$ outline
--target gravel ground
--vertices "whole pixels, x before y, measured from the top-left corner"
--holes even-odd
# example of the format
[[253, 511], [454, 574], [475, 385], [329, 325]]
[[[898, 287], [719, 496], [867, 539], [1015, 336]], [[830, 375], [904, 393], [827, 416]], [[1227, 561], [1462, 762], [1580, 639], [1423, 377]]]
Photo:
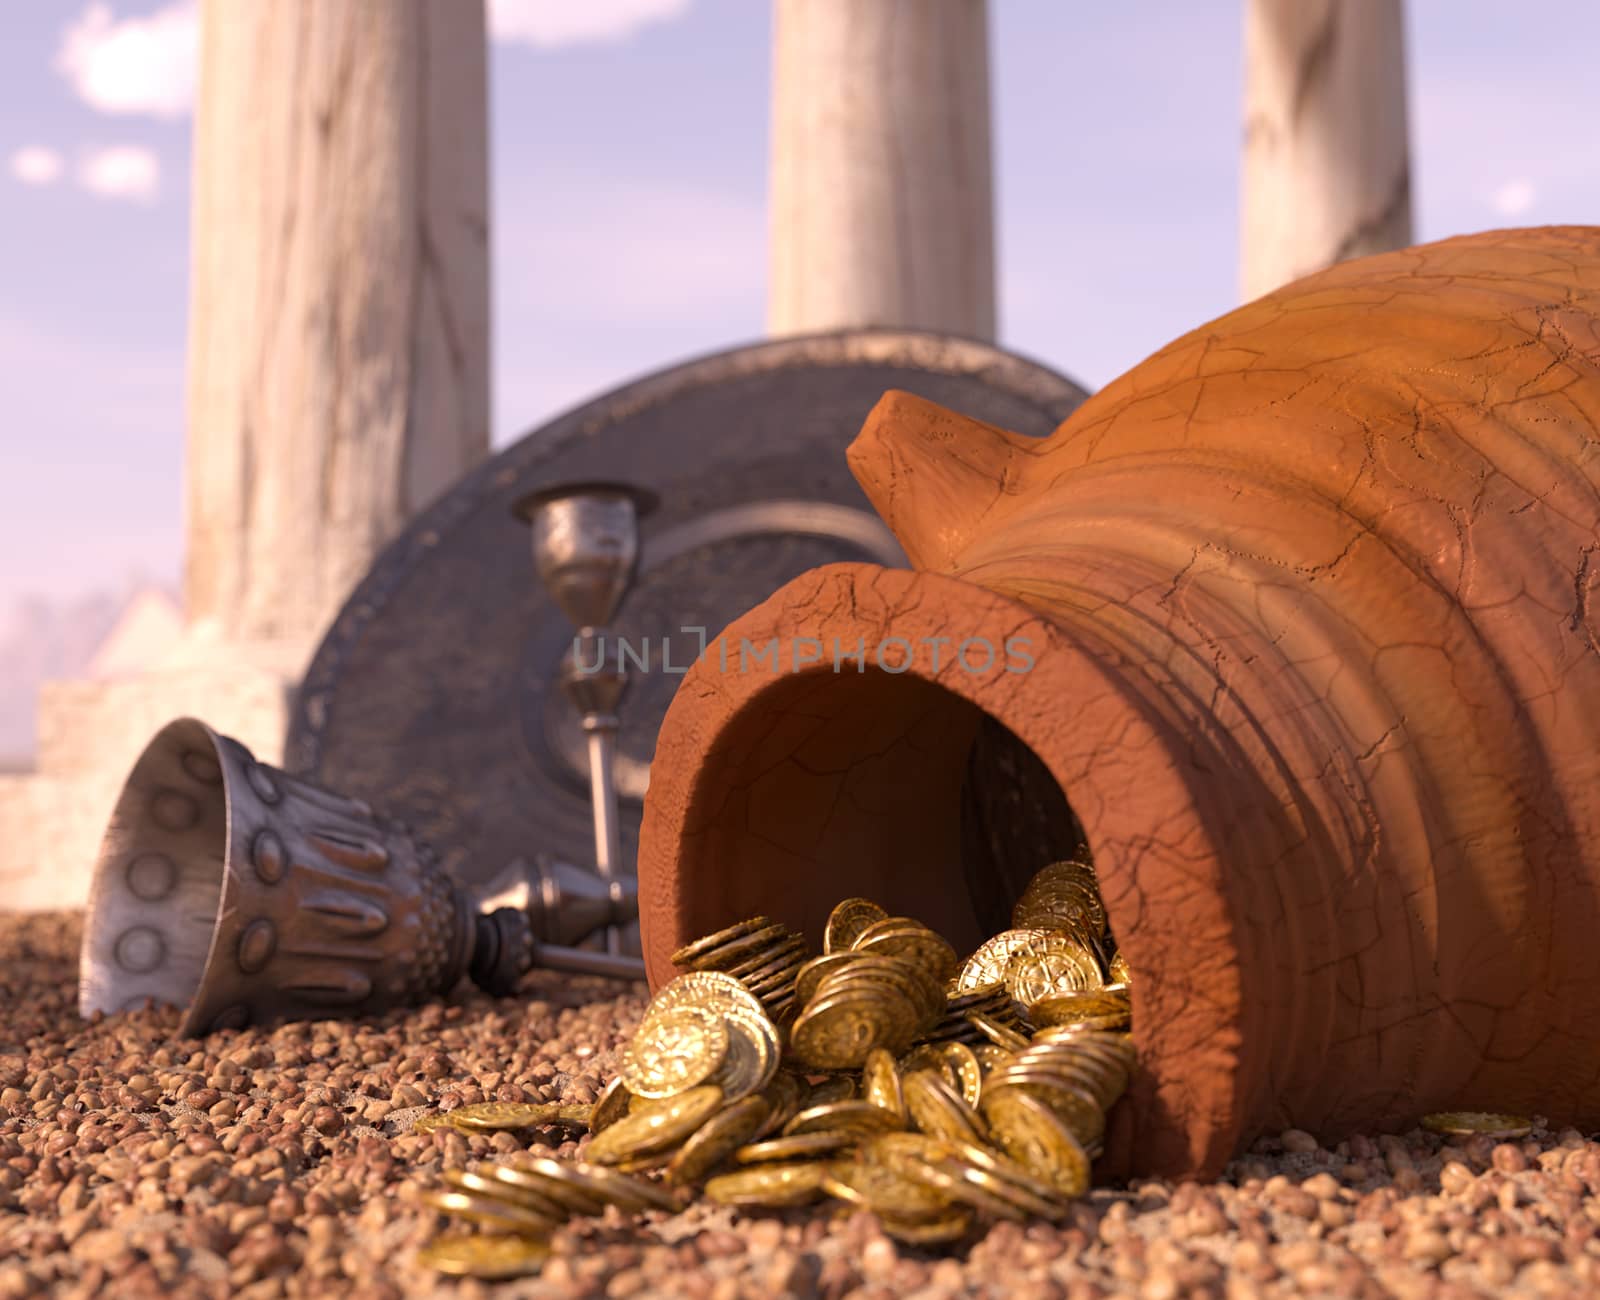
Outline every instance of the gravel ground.
[[[592, 1102], [645, 1003], [644, 987], [535, 974], [517, 998], [495, 1001], [464, 989], [452, 1001], [356, 1023], [332, 1021], [219, 1034], [198, 1043], [173, 1040], [176, 1012], [147, 1012], [86, 1024], [74, 1013], [79, 914], [0, 918], [0, 1298], [34, 1295], [396, 1297], [414, 1295], [775, 1297], [1072, 1297], [1593, 1295], [1600, 1291], [1600, 1145], [1569, 1129], [1523, 1143], [1447, 1145], [1425, 1134], [1353, 1140], [1327, 1152], [1302, 1132], [1263, 1142], [1215, 1185], [1146, 1183], [1093, 1193], [1063, 1225], [1000, 1225], [949, 1257], [895, 1246], [870, 1215], [806, 1212], [743, 1218], [713, 1206], [632, 1223], [615, 1215], [563, 1229], [541, 1277], [496, 1285], [438, 1279], [411, 1259], [441, 1221], [411, 1199], [443, 1170], [523, 1150], [513, 1135], [407, 1134], [418, 1109], [496, 1099]], [[537, 1152], [572, 1156], [571, 1143]]]

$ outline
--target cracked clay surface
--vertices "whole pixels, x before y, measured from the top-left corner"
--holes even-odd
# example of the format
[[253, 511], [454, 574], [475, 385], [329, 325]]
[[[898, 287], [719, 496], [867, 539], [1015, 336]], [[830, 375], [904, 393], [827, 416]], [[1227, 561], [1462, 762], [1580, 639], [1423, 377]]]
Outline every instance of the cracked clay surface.
[[[898, 392], [883, 397], [850, 452], [853, 470], [918, 571], [835, 564], [799, 577], [724, 632], [730, 662], [710, 654], [686, 676], [660, 733], [639, 858], [649, 969], [659, 981], [676, 942], [735, 916], [763, 910], [816, 934], [833, 900], [866, 893], [969, 941], [977, 936], [960, 860], [960, 784], [982, 710], [1003, 722], [1046, 763], [1090, 838], [1114, 928], [1136, 972], [1135, 1025], [1145, 1071], [1108, 1138], [1107, 1171], [1210, 1176], [1257, 1134], [1293, 1125], [1333, 1141], [1355, 1130], [1403, 1129], [1428, 1110], [1472, 1106], [1600, 1125], [1600, 306], [1600, 228], [1546, 228], [1465, 237], [1343, 264], [1275, 292], [1179, 339], [1094, 396], [1048, 439], [1015, 436]], [[979, 672], [955, 648], [1027, 640], [1028, 670], [1001, 655]], [[778, 642], [771, 660], [740, 659], [744, 642]]]

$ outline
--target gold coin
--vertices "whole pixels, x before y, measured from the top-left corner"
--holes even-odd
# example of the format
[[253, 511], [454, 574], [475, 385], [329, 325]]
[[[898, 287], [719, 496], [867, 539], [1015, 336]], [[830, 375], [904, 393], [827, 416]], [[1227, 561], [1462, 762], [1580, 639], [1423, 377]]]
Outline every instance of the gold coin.
[[1070, 1211], [1070, 1204], [1053, 1188], [1045, 1185], [1042, 1192], [1037, 1192], [1025, 1184], [1003, 1177], [980, 1165], [971, 1164], [958, 1156], [945, 1164], [967, 1183], [981, 1189], [988, 1194], [1010, 1204], [1023, 1214], [1050, 1220], [1058, 1220]]
[[1006, 972], [1013, 954], [1025, 945], [1044, 936], [1047, 931], [1030, 928], [1014, 928], [994, 936], [985, 942], [966, 959], [955, 980], [957, 992], [964, 993], [1003, 989]]
[[729, 1052], [729, 1028], [722, 1014], [702, 1006], [680, 1003], [655, 1016], [647, 1016], [623, 1053], [620, 1077], [631, 1094], [648, 1099], [660, 1099], [681, 1093], [710, 1079], [718, 1072]]
[[571, 1215], [565, 1207], [530, 1190], [512, 1185], [482, 1172], [471, 1170], [446, 1170], [443, 1174], [444, 1180], [461, 1191], [512, 1204], [541, 1216], [548, 1221], [547, 1226], [551, 1231], [565, 1222]]
[[1100, 988], [1103, 982], [1099, 961], [1087, 948], [1059, 934], [1047, 934], [1019, 948], [1012, 954], [1006, 970], [1006, 984], [1013, 998], [1024, 1006], [1031, 1007], [1043, 999]]
[[970, 1024], [996, 1045], [1011, 1051], [1019, 1051], [1029, 1045], [1029, 1040], [1015, 1030], [1001, 1023], [991, 1016], [970, 1012], [965, 1018]]
[[570, 1128], [586, 1128], [590, 1125], [592, 1108], [586, 1105], [551, 1103], [487, 1102], [460, 1107], [449, 1113], [450, 1123], [466, 1132], [484, 1132], [521, 1129], [545, 1126], [558, 1126]]
[[1060, 993], [1044, 997], [1031, 1005], [1030, 1012], [1036, 1023], [1044, 1027], [1069, 1027], [1103, 1030], [1113, 1030], [1127, 1027], [1131, 1020], [1131, 1004], [1127, 995], [1101, 990]]
[[908, 1041], [914, 1031], [913, 1011], [908, 1003], [858, 992], [822, 996], [807, 1006], [790, 1027], [790, 1047], [798, 1061], [819, 1070], [858, 1069], [873, 1048]]
[[901, 1077], [891, 1053], [881, 1048], [874, 1048], [867, 1055], [862, 1067], [864, 1100], [885, 1110], [903, 1125], [908, 1119], [903, 1093]]
[[734, 924], [724, 929], [692, 941], [672, 953], [669, 959], [676, 966], [684, 966], [728, 943], [773, 924], [772, 918], [764, 916], [757, 916]]
[[711, 968], [724, 970], [728, 974], [749, 984], [757, 982], [765, 970], [785, 965], [798, 967], [810, 956], [805, 938], [779, 925], [780, 934], [775, 941], [764, 944], [731, 965], [719, 965]]
[[1081, 1144], [1087, 1145], [1103, 1137], [1106, 1122], [1104, 1109], [1092, 1093], [1083, 1084], [1041, 1068], [1023, 1070], [1011, 1069], [1000, 1070], [985, 1083], [985, 1099], [1007, 1089], [1015, 1088], [1043, 1102], [1072, 1132]]
[[891, 917], [870, 926], [858, 936], [853, 946], [853, 952], [893, 956], [912, 965], [931, 979], [938, 988], [954, 975], [959, 959], [953, 947], [942, 936], [909, 918]]
[[1052, 1207], [1050, 1214], [1044, 1217], [1057, 1217], [1067, 1203], [1054, 1186], [1032, 1174], [1017, 1162], [985, 1145], [954, 1143], [951, 1153], [966, 1164], [986, 1172]]
[[756, 1136], [757, 1141], [778, 1132], [801, 1108], [810, 1091], [809, 1085], [803, 1077], [785, 1069], [779, 1069], [773, 1079], [761, 1093], [768, 1103], [768, 1114]]
[[845, 1100], [815, 1105], [801, 1111], [785, 1126], [784, 1137], [820, 1132], [874, 1133], [897, 1127], [900, 1123], [897, 1117], [868, 1101]]
[[750, 1141], [768, 1118], [770, 1106], [766, 1099], [752, 1094], [716, 1113], [688, 1138], [666, 1166], [665, 1181], [673, 1185], [685, 1185], [699, 1182]]
[[926, 1184], [916, 1181], [885, 1162], [858, 1158], [833, 1162], [823, 1179], [822, 1188], [829, 1194], [856, 1206], [902, 1221], [939, 1218], [948, 1208], [948, 1198]]
[[973, 1049], [963, 1043], [950, 1042], [940, 1045], [943, 1062], [953, 1074], [962, 1099], [971, 1107], [976, 1108], [980, 1100], [983, 1081], [983, 1069]]
[[508, 1173], [518, 1176], [523, 1186], [541, 1182], [549, 1195], [575, 1201], [581, 1197], [598, 1207], [586, 1213], [599, 1213], [605, 1204], [614, 1204], [629, 1212], [652, 1210], [675, 1212], [682, 1207], [669, 1193], [651, 1183], [631, 1177], [627, 1173], [582, 1161], [560, 1161], [547, 1157], [535, 1157], [528, 1160], [524, 1168], [508, 1170], [505, 1166], [489, 1166], [495, 1175], [504, 1179]]
[[973, 1212], [963, 1205], [952, 1205], [938, 1218], [919, 1221], [898, 1220], [890, 1216], [880, 1216], [882, 1227], [887, 1235], [905, 1244], [921, 1246], [952, 1243], [966, 1237], [972, 1229], [975, 1220]]
[[599, 1164], [610, 1164], [663, 1152], [684, 1140], [722, 1106], [723, 1091], [712, 1084], [691, 1089], [674, 1097], [639, 1104], [626, 1116], [590, 1139], [587, 1154], [589, 1159]]
[[545, 1215], [505, 1199], [493, 1198], [459, 1190], [430, 1189], [420, 1195], [423, 1202], [437, 1211], [493, 1228], [535, 1235], [547, 1233], [556, 1225]]
[[830, 974], [858, 960], [858, 956], [848, 951], [826, 953], [820, 956], [813, 957], [804, 962], [796, 972], [795, 993], [802, 1003], [812, 1001], [822, 981]]
[[427, 1133], [446, 1128], [457, 1128], [452, 1118], [454, 1112], [431, 1111], [418, 1116], [413, 1123], [409, 1131], [419, 1133]]
[[1106, 917], [1093, 867], [1078, 861], [1063, 861], [1048, 865], [1036, 874], [1025, 889], [1013, 911], [1013, 925], [1058, 930], [1077, 922], [1096, 934], [1104, 932]]
[[564, 1217], [597, 1215], [603, 1211], [607, 1202], [604, 1198], [568, 1177], [566, 1164], [545, 1158], [534, 1158], [530, 1167], [489, 1164], [479, 1166], [477, 1172], [523, 1194], [535, 1204], [546, 1202]]
[[855, 1099], [858, 1095], [857, 1080], [852, 1074], [834, 1074], [810, 1086], [809, 1094], [805, 1100], [805, 1105], [819, 1105], [829, 1102]]
[[818, 1198], [822, 1193], [822, 1182], [829, 1168], [821, 1161], [789, 1164], [759, 1164], [711, 1178], [704, 1186], [704, 1194], [719, 1205], [780, 1208], [805, 1204]]
[[992, 1135], [1003, 1150], [1030, 1172], [1049, 1183], [1061, 1194], [1071, 1197], [1081, 1196], [1089, 1186], [1090, 1161], [1081, 1144], [1066, 1125], [1042, 1102], [1020, 1089], [1006, 1088], [986, 1093], [982, 1107]]
[[781, 1042], [775, 1026], [764, 1013], [753, 1015], [739, 1007], [725, 1014], [730, 1046], [722, 1066], [711, 1081], [723, 1090], [725, 1103], [737, 1100], [766, 1088], [776, 1075], [781, 1061]]
[[855, 1147], [862, 1139], [862, 1132], [834, 1130], [830, 1131], [809, 1132], [764, 1140], [742, 1147], [735, 1152], [735, 1158], [741, 1165], [773, 1161], [796, 1161], [827, 1156]]
[[874, 902], [860, 898], [851, 898], [843, 901], [832, 910], [824, 931], [823, 950], [825, 954], [839, 953], [851, 949], [856, 939], [869, 926], [888, 917], [888, 913]]
[[626, 1115], [635, 1099], [619, 1075], [613, 1078], [603, 1090], [592, 1108], [589, 1124], [591, 1134], [598, 1133]]
[[1018, 1221], [1027, 1217], [1026, 1213], [1011, 1201], [996, 1195], [989, 1189], [966, 1179], [968, 1167], [948, 1158], [933, 1160], [913, 1152], [905, 1152], [893, 1158], [891, 1167], [899, 1169], [908, 1177], [923, 1183], [949, 1199], [959, 1201], [995, 1217]]
[[913, 1123], [921, 1132], [937, 1138], [974, 1142], [983, 1140], [978, 1116], [942, 1078], [929, 1071], [914, 1071], [902, 1080], [907, 1109]]
[[694, 968], [702, 970], [713, 969], [731, 972], [730, 968], [741, 965], [753, 956], [760, 957], [794, 937], [788, 927], [777, 921], [738, 937], [704, 953], [693, 962]]
[[626, 1172], [582, 1162], [571, 1163], [549, 1160], [549, 1164], [562, 1170], [568, 1180], [595, 1193], [626, 1211], [642, 1212], [652, 1209], [674, 1214], [683, 1208], [671, 1194], [652, 1183], [632, 1177]]
[[507, 1279], [537, 1273], [550, 1253], [550, 1247], [544, 1242], [528, 1236], [451, 1232], [436, 1237], [418, 1250], [417, 1261], [424, 1266], [448, 1275], [472, 1277], [488, 1280]]
[[1504, 1139], [1524, 1138], [1533, 1131], [1533, 1122], [1529, 1119], [1507, 1114], [1480, 1112], [1443, 1112], [1422, 1117], [1421, 1126], [1426, 1130], [1443, 1135], [1458, 1136], [1482, 1135]]

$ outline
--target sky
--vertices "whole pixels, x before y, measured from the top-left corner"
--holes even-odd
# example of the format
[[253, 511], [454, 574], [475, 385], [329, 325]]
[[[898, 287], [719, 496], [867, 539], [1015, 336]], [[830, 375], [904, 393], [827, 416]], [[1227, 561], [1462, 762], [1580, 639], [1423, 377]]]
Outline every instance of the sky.
[[[0, 617], [27, 594], [67, 601], [138, 578], [176, 583], [181, 570], [189, 140], [196, 40], [191, 2], [30, 0], [8, 5], [0, 58]], [[494, 443], [501, 446], [564, 409], [640, 374], [763, 334], [770, 14], [765, 0], [492, 0], [491, 84]], [[1077, 0], [990, 0], [1000, 342], [1097, 388], [1172, 338], [1236, 306], [1242, 8], [1240, 0], [1150, 0], [1114, 5]], [[1414, 208], [1419, 241], [1509, 225], [1600, 221], [1599, 6], [1590, 0], [1411, 0], [1407, 13]]]

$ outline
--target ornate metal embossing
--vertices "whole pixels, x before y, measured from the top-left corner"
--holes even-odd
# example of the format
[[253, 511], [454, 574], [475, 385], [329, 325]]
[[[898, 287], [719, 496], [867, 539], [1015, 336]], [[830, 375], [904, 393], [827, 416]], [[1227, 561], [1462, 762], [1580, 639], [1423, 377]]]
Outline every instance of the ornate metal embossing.
[[417, 827], [455, 879], [479, 883], [535, 848], [567, 861], [590, 862], [594, 854], [586, 736], [558, 684], [574, 629], [526, 571], [526, 529], [510, 514], [513, 501], [557, 484], [622, 476], [655, 492], [661, 504], [641, 525], [638, 576], [609, 631], [651, 657], [649, 670], [632, 669], [614, 768], [622, 803], [622, 863], [630, 876], [655, 735], [684, 667], [725, 624], [807, 569], [843, 559], [902, 565], [903, 557], [848, 471], [843, 452], [884, 390], [903, 388], [1009, 429], [1036, 435], [1050, 433], [1086, 396], [1060, 374], [982, 343], [914, 332], [862, 330], [768, 342], [675, 366], [607, 394], [531, 433], [464, 477], [385, 551], [334, 623], [307, 672], [287, 742], [288, 770], [368, 798]]

